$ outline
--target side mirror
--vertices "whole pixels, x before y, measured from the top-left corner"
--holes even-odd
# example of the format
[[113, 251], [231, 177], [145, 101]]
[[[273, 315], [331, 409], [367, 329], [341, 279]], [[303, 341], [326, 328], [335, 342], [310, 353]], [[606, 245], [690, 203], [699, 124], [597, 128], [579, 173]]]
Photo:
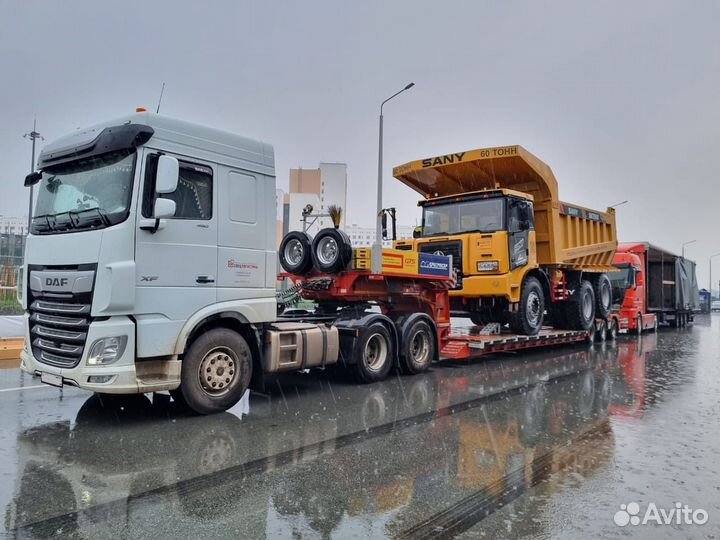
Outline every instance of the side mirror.
[[381, 217], [381, 222], [382, 228], [381, 226], [382, 236], [383, 240], [387, 240], [387, 214], [383, 212], [382, 216]]
[[169, 218], [174, 216], [176, 211], [176, 204], [173, 200], [165, 198], [157, 198], [154, 205], [153, 218], [158, 219]]
[[[173, 193], [177, 188], [179, 177], [179, 164], [177, 159], [166, 155], [161, 155], [158, 160], [155, 181], [155, 190], [157, 194], [164, 194]], [[155, 209], [157, 209], [157, 200]]]
[[38, 183], [42, 177], [42, 173], [40, 172], [32, 172], [25, 177], [24, 183], [24, 187], [29, 187], [34, 185]]

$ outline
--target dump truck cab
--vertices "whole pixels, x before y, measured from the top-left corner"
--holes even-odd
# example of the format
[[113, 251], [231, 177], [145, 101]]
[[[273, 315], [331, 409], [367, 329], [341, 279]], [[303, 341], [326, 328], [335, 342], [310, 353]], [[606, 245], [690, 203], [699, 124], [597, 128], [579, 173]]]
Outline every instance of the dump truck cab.
[[517, 302], [523, 277], [528, 270], [537, 266], [534, 248], [535, 242], [533, 196], [510, 189], [489, 189], [479, 191], [424, 200], [419, 202], [423, 212], [421, 229], [416, 239], [396, 242], [396, 248], [453, 256], [453, 265], [458, 274], [457, 286], [450, 294], [459, 301], [454, 301], [460, 310], [464, 295], [481, 296], [495, 292], [509, 302]]
[[588, 330], [598, 310], [602, 319], [607, 319], [611, 304], [611, 285], [604, 272], [615, 270], [611, 261], [617, 245], [614, 209], [601, 212], [559, 201], [557, 181], [549, 166], [520, 145], [472, 150], [422, 159], [396, 167], [393, 172], [396, 178], [422, 195], [423, 222], [414, 239], [396, 242], [396, 248], [451, 256], [458, 276], [457, 285], [450, 293], [453, 312], [469, 315], [477, 325], [487, 322], [509, 322], [517, 333], [536, 334], [542, 325], [545, 311], [550, 312], [556, 327]]

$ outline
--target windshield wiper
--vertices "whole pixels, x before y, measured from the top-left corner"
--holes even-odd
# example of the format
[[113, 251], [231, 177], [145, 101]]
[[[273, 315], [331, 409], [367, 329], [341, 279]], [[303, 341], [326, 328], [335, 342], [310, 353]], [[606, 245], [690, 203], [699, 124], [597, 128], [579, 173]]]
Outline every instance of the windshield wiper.
[[[110, 221], [107, 215], [98, 207], [93, 207], [82, 210], [72, 211], [67, 212], [73, 225], [78, 228], [82, 226], [79, 216], [82, 214], [93, 211], [97, 213], [97, 215], [100, 219], [101, 223], [106, 226], [110, 226]], [[77, 216], [75, 221], [73, 221], [73, 216]]]

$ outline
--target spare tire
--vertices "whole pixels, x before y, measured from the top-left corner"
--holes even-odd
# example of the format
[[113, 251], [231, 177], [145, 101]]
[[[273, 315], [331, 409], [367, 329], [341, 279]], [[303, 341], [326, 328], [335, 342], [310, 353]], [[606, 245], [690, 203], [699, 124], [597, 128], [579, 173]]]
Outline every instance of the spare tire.
[[296, 275], [302, 275], [306, 274], [312, 270], [313, 261], [311, 251], [311, 242], [310, 237], [306, 233], [298, 231], [292, 231], [285, 236], [280, 244], [279, 255], [281, 266], [288, 273]]
[[350, 240], [346, 233], [338, 229], [332, 228], [327, 228], [321, 230], [314, 238], [312, 244], [312, 258], [316, 269], [322, 272], [331, 274], [340, 272], [346, 269], [352, 260], [352, 248]]

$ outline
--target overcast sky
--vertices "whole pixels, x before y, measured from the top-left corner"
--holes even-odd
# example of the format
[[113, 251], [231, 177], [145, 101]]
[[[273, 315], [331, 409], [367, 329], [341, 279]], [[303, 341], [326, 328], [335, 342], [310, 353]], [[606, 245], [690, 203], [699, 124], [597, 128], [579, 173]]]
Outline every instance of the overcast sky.
[[[347, 222], [373, 225], [377, 160], [377, 116], [380, 102], [412, 80], [417, 86], [385, 107], [385, 206], [398, 206], [401, 224], [415, 224], [417, 195], [391, 177], [392, 167], [413, 159], [485, 146], [521, 144], [553, 167], [563, 200], [599, 209], [626, 199], [631, 202], [618, 208], [619, 240], [648, 240], [678, 252], [683, 241], [697, 239], [686, 254], [697, 260], [700, 287], [707, 287], [708, 256], [720, 251], [716, 214], [720, 199], [718, 164], [720, 129], [720, 1], [639, 2], [429, 2], [411, 1], [243, 2], [238, 0], [205, 2], [0, 1], [0, 215], [24, 215], [28, 196], [21, 183], [30, 166], [30, 143], [22, 137], [37, 116], [39, 130], [49, 141], [78, 127], [130, 113], [139, 105], [154, 109], [163, 80], [167, 85], [160, 113], [218, 127], [274, 144], [278, 186], [287, 189], [289, 167], [317, 167], [319, 161], [347, 161], [349, 176]], [[720, 256], [714, 277], [720, 279]]]

